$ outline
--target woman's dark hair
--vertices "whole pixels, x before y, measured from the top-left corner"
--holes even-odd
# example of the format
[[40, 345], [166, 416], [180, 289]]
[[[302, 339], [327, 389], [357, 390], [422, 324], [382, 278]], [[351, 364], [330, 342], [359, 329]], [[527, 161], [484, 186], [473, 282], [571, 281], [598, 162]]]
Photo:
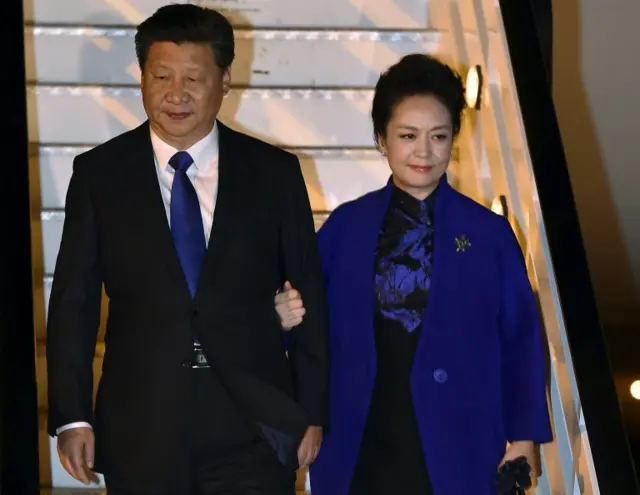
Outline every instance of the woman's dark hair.
[[150, 47], [153, 43], [166, 41], [178, 44], [189, 43], [210, 44], [213, 50], [216, 64], [222, 69], [226, 69], [232, 64], [235, 54], [234, 34], [232, 25], [224, 15], [212, 9], [205, 8], [191, 4], [171, 4], [162, 7], [138, 26], [135, 38], [135, 46], [139, 67], [143, 70]]
[[392, 116], [395, 107], [407, 97], [419, 95], [429, 95], [438, 99], [448, 110], [451, 116], [454, 137], [460, 132], [462, 116], [465, 106], [464, 89], [461, 77], [456, 71], [432, 56], [421, 54], [411, 54], [404, 57], [398, 62], [381, 75], [376, 86], [371, 113], [373, 122], [375, 143], [378, 144], [378, 138], [385, 135], [387, 126]]

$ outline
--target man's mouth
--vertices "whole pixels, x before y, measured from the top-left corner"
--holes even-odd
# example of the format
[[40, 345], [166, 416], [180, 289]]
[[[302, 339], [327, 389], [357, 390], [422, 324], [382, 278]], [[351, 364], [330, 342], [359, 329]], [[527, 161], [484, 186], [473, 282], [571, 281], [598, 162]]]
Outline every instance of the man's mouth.
[[189, 112], [167, 112], [168, 117], [172, 120], [183, 120], [190, 116], [192, 114]]

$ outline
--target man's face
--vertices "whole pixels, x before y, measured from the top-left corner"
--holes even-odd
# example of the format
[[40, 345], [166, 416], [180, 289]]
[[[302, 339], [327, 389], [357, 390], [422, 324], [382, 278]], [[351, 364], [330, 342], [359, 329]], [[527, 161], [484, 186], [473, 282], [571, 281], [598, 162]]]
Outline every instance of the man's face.
[[156, 42], [151, 45], [143, 71], [141, 83], [143, 104], [152, 128], [161, 139], [180, 150], [185, 150], [207, 135], [213, 127], [224, 96], [230, 89], [230, 69], [220, 69], [216, 62], [211, 45], [191, 43], [177, 44], [170, 42]]

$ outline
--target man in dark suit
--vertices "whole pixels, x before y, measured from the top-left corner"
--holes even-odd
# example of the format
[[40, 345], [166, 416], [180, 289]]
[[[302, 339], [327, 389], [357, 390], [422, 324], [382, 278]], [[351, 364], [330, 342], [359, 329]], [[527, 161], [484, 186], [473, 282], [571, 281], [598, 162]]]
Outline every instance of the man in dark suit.
[[[48, 317], [49, 431], [57, 437], [61, 462], [72, 476], [87, 483], [92, 470], [104, 473], [109, 495], [260, 494], [294, 494], [295, 468], [311, 464], [317, 455], [328, 410], [327, 320], [320, 264], [311, 210], [299, 164], [293, 155], [226, 127], [216, 119], [223, 97], [230, 90], [230, 66], [234, 57], [233, 28], [218, 12], [187, 4], [164, 6], [139, 26], [134, 43], [142, 73], [143, 102], [149, 121], [76, 158], [67, 196], [65, 225], [55, 272]], [[305, 321], [292, 332], [287, 355], [272, 297], [287, 279], [305, 293]], [[102, 286], [110, 300], [103, 368], [93, 415], [92, 400], [92, 370]]]

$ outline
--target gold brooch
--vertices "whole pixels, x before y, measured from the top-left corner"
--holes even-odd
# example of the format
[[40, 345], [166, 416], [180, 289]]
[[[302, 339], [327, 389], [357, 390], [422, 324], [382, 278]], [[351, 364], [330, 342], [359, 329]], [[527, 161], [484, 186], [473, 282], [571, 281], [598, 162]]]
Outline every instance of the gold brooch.
[[465, 252], [471, 245], [470, 241], [466, 235], [461, 235], [463, 236], [455, 237], [456, 251], [457, 252]]

